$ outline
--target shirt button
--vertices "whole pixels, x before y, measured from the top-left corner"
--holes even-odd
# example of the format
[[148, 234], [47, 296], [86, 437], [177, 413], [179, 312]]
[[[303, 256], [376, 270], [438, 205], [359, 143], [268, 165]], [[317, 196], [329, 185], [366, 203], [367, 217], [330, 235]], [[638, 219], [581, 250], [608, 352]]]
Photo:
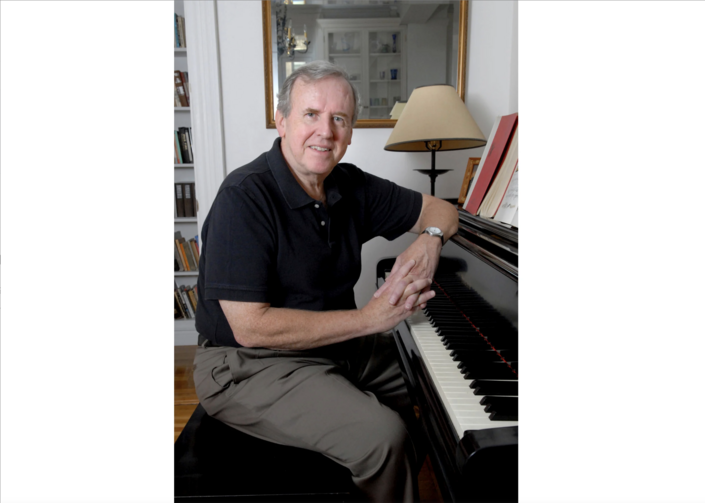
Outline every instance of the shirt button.
[[317, 210], [319, 208], [319, 204], [315, 204], [314, 206]]
[[322, 226], [325, 226], [325, 221], [322, 221], [320, 222]]

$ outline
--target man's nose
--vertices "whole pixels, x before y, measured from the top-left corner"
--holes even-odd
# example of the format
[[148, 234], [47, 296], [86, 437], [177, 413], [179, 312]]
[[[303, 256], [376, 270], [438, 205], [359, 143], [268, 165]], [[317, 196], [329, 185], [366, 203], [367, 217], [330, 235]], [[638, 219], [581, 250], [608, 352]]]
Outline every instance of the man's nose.
[[333, 123], [332, 125], [333, 118], [325, 120], [319, 122], [318, 134], [323, 137], [326, 138], [332, 137], [333, 133]]

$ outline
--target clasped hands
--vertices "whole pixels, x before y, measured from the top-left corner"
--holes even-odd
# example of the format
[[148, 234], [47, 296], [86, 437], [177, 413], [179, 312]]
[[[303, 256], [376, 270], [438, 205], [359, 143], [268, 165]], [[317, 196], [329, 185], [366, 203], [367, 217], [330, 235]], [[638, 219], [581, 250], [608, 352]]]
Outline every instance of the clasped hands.
[[385, 282], [375, 293], [365, 309], [373, 322], [381, 331], [387, 330], [409, 316], [419, 308], [425, 308], [426, 302], [435, 296], [435, 292], [429, 288], [438, 263], [440, 252], [440, 242], [437, 238], [424, 235], [403, 253], [396, 260], [390, 275], [386, 278]]

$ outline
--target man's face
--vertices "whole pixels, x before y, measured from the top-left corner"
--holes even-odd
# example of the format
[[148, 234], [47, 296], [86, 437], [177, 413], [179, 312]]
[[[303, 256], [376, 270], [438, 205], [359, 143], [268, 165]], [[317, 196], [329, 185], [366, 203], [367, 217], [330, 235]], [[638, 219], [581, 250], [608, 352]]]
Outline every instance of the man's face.
[[327, 176], [342, 158], [351, 142], [352, 132], [351, 123], [354, 109], [352, 92], [349, 85], [343, 78], [329, 77], [317, 81], [308, 83], [299, 78], [295, 83], [291, 92], [291, 111], [288, 118], [283, 117], [277, 110], [275, 120], [281, 140], [281, 150], [288, 164], [300, 178], [319, 181], [320, 175]]

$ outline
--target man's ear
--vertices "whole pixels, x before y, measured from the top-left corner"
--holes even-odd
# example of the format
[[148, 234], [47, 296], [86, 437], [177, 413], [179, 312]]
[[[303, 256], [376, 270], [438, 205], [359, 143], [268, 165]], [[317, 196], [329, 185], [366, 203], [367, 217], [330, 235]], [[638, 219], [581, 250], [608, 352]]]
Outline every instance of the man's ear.
[[286, 118], [281, 114], [279, 110], [276, 110], [275, 115], [275, 125], [280, 137], [284, 138], [286, 130]]

